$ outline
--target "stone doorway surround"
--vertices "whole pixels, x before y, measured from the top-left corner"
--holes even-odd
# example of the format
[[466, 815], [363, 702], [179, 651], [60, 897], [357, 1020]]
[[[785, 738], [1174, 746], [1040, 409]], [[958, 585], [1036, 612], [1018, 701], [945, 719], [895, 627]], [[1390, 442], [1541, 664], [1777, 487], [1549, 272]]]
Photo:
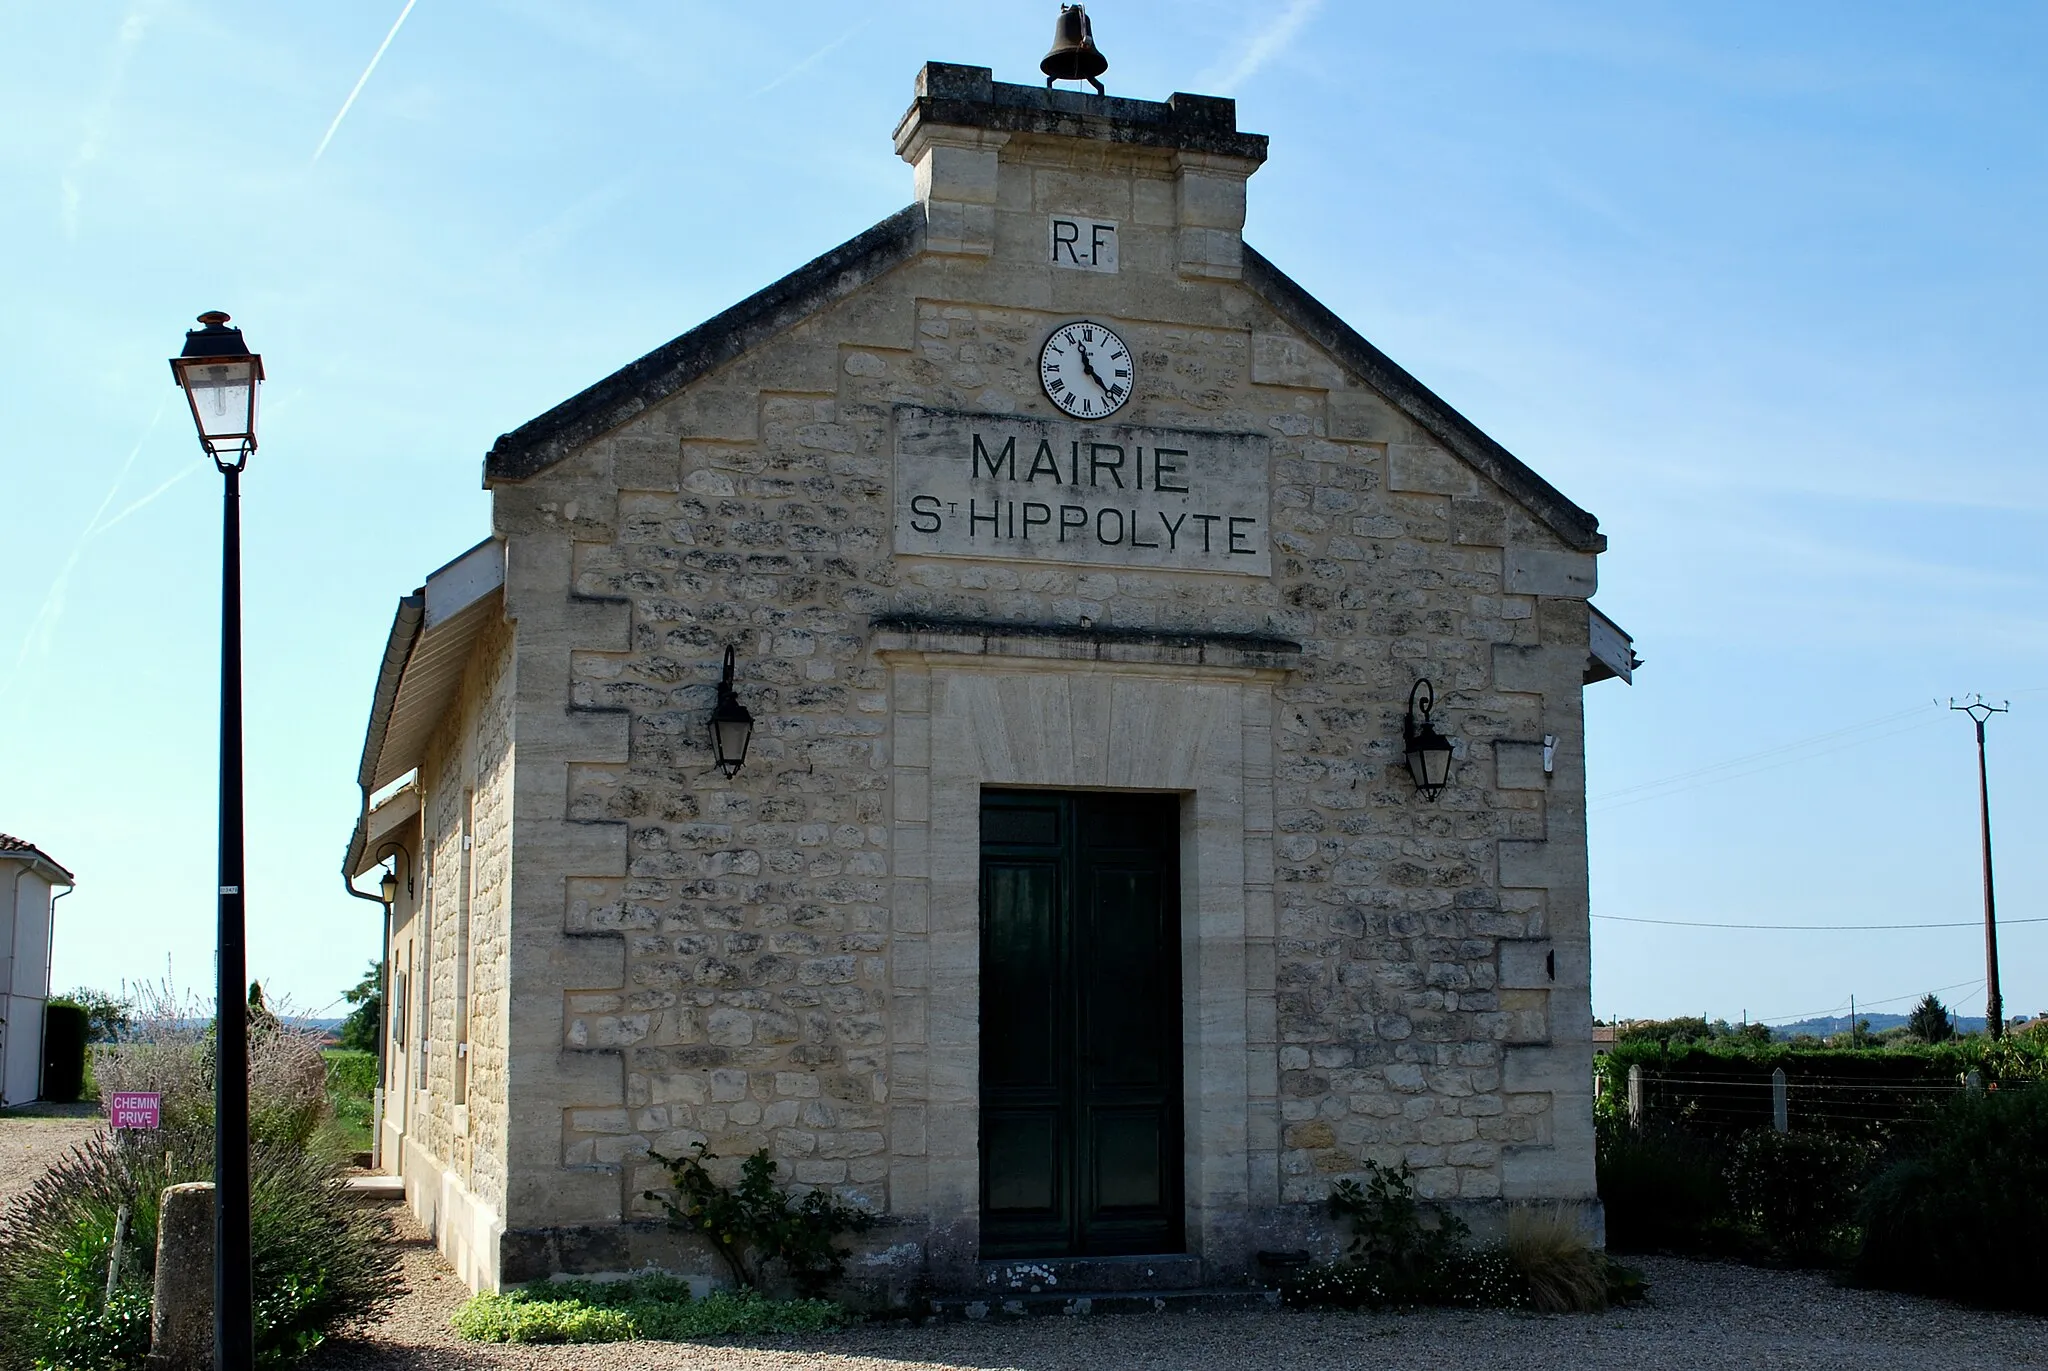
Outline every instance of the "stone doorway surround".
[[877, 619], [875, 646], [891, 673], [893, 807], [889, 1207], [908, 1219], [927, 1219], [926, 1261], [937, 1284], [971, 1283], [979, 1255], [979, 811], [982, 786], [1161, 791], [1184, 794], [1180, 836], [1186, 1242], [1212, 1276], [1246, 1269], [1255, 1215], [1278, 1206], [1278, 1090], [1273, 901], [1273, 688], [1299, 660], [1300, 645], [1276, 638], [1236, 634], [1190, 635], [902, 618]]

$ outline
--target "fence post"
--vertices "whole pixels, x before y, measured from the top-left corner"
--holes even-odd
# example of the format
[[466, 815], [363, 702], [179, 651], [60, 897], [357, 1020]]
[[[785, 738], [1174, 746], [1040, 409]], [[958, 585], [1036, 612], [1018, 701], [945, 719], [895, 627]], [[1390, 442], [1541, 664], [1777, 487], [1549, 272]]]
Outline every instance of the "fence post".
[[1781, 1134], [1789, 1133], [1788, 1084], [1786, 1074], [1782, 1067], [1773, 1069], [1772, 1078], [1773, 1122], [1774, 1130]]
[[1641, 1065], [1635, 1064], [1630, 1066], [1627, 1079], [1627, 1104], [1629, 1121], [1632, 1128], [1638, 1128], [1642, 1125], [1644, 1108], [1643, 1075]]

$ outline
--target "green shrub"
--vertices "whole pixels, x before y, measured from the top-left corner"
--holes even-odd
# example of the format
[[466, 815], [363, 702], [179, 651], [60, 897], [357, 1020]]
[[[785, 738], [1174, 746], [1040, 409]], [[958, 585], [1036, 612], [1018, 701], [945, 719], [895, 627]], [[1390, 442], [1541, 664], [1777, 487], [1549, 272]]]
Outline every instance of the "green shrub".
[[1348, 1221], [1352, 1236], [1346, 1252], [1351, 1263], [1371, 1273], [1371, 1281], [1395, 1303], [1441, 1303], [1454, 1285], [1455, 1267], [1469, 1230], [1462, 1220], [1437, 1206], [1422, 1204], [1413, 1193], [1412, 1173], [1405, 1163], [1390, 1169], [1367, 1160], [1365, 1185], [1346, 1179], [1335, 1186], [1327, 1203], [1330, 1215]]
[[1854, 1233], [1845, 1231], [1855, 1218], [1860, 1194], [1872, 1171], [1877, 1152], [1867, 1142], [1823, 1132], [1778, 1132], [1764, 1127], [1742, 1135], [1734, 1149], [1728, 1171], [1728, 1185], [1735, 1221], [1760, 1235], [1773, 1257], [1795, 1261], [1840, 1259], [1853, 1249]]
[[643, 1192], [663, 1207], [672, 1225], [709, 1241], [742, 1288], [758, 1291], [764, 1284], [769, 1263], [778, 1263], [803, 1295], [814, 1296], [843, 1272], [846, 1253], [836, 1245], [839, 1236], [873, 1227], [875, 1215], [816, 1190], [795, 1198], [775, 1186], [775, 1162], [764, 1147], [743, 1161], [737, 1186], [722, 1184], [703, 1163], [717, 1159], [700, 1141], [689, 1157], [671, 1158], [650, 1152], [650, 1157], [670, 1171], [674, 1192]]
[[373, 1097], [378, 1084], [378, 1061], [375, 1052], [341, 1049], [329, 1049], [323, 1053], [326, 1065], [329, 1094], [367, 1100]]
[[[83, 1371], [124, 1371], [139, 1367], [147, 1345], [160, 1195], [170, 1185], [211, 1178], [212, 1135], [197, 1130], [149, 1134], [97, 1134], [65, 1157], [0, 1213], [0, 1368], [10, 1371], [57, 1367]], [[372, 1318], [395, 1297], [394, 1254], [382, 1241], [381, 1223], [349, 1200], [329, 1164], [300, 1149], [263, 1146], [251, 1157], [252, 1242], [258, 1358], [265, 1366], [288, 1366], [318, 1345], [330, 1331]], [[105, 1284], [118, 1213], [125, 1204], [131, 1215], [113, 1301], [105, 1299]]]
[[84, 1008], [58, 1000], [51, 1000], [45, 1005], [43, 1013], [43, 1052], [40, 1098], [54, 1102], [71, 1103], [82, 1098], [87, 1073], [88, 1013]]
[[1609, 1247], [1626, 1252], [1671, 1251], [1698, 1254], [1720, 1253], [1729, 1247], [1729, 1216], [1720, 1154], [1712, 1144], [1669, 1130], [1631, 1129], [1625, 1121], [1607, 1117], [1600, 1121], [1597, 1155], [1598, 1191], [1605, 1210]]
[[1605, 1115], [1624, 1113], [1630, 1067], [1641, 1067], [1646, 1081], [1644, 1125], [1682, 1126], [1699, 1133], [1733, 1136], [1772, 1121], [1771, 1072], [1784, 1069], [1790, 1089], [1793, 1127], [1802, 1127], [1802, 1114], [1823, 1110], [1834, 1133], [1859, 1131], [1881, 1145], [1903, 1140], [1923, 1125], [1928, 1112], [1922, 1102], [1945, 1087], [1959, 1088], [1973, 1071], [1986, 1084], [2018, 1085], [2048, 1077], [2048, 1035], [2011, 1035], [1996, 1041], [1977, 1035], [1930, 1044], [1901, 1039], [1883, 1048], [1846, 1049], [1787, 1043], [1755, 1043], [1736, 1036], [1693, 1042], [1655, 1039], [1620, 1042], [1598, 1061], [1598, 1110]]
[[1367, 1161], [1365, 1184], [1347, 1180], [1336, 1185], [1328, 1202], [1330, 1215], [1347, 1220], [1351, 1231], [1347, 1262], [1310, 1265], [1282, 1282], [1282, 1301], [1296, 1307], [1367, 1309], [1420, 1305], [1589, 1312], [1643, 1297], [1642, 1276], [1594, 1250], [1574, 1217], [1562, 1210], [1515, 1210], [1503, 1244], [1476, 1249], [1465, 1246], [1469, 1228], [1456, 1216], [1416, 1198], [1407, 1165], [1389, 1168]]
[[2048, 1249], [2041, 1236], [2048, 1231], [2048, 1084], [1962, 1095], [1949, 1102], [1913, 1153], [1896, 1162], [1865, 1189], [1862, 1209], [1863, 1237], [1853, 1265], [1853, 1278], [1864, 1285], [1936, 1295], [1975, 1305], [2048, 1313]]
[[675, 1341], [722, 1336], [819, 1332], [844, 1326], [851, 1317], [843, 1307], [825, 1300], [772, 1300], [752, 1291], [716, 1292], [702, 1299], [691, 1299], [688, 1285], [659, 1275], [627, 1281], [599, 1283], [575, 1281], [537, 1284], [508, 1292], [475, 1296], [458, 1309], [451, 1322], [459, 1335], [474, 1342], [581, 1343], [633, 1340]]

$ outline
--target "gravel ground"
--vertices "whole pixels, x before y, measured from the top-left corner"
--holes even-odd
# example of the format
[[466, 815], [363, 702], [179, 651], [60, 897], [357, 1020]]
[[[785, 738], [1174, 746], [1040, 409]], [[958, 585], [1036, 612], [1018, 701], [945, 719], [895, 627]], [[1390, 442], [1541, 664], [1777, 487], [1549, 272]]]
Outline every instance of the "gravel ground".
[[96, 1103], [64, 1105], [38, 1104], [0, 1111], [0, 1207], [39, 1178], [52, 1163], [95, 1131], [102, 1122]]
[[639, 1343], [561, 1347], [502, 1347], [461, 1343], [448, 1329], [447, 1318], [467, 1292], [409, 1219], [403, 1220], [405, 1277], [412, 1291], [373, 1337], [332, 1343], [315, 1364], [319, 1371], [440, 1371], [444, 1368], [534, 1368], [538, 1371], [1004, 1371], [1178, 1371], [1369, 1367], [1377, 1371], [1525, 1371], [1533, 1366], [1605, 1371], [2001, 1371], [2005, 1368], [2048, 1368], [2048, 1320], [1981, 1313], [1908, 1297], [1836, 1289], [1822, 1276], [1662, 1258], [1640, 1259], [1652, 1282], [1652, 1304], [1589, 1318], [1444, 1311], [1391, 1314], [1252, 1313], [1033, 1319], [1016, 1323], [870, 1327], [836, 1335], [691, 1344]]

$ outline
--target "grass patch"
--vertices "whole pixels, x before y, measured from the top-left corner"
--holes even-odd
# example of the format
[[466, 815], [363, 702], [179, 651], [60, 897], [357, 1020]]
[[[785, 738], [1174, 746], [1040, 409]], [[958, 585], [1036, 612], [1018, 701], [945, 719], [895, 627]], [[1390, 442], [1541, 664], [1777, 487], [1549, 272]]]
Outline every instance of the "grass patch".
[[853, 1320], [846, 1308], [825, 1299], [774, 1300], [750, 1291], [718, 1292], [695, 1300], [686, 1283], [658, 1275], [617, 1282], [543, 1282], [499, 1294], [480, 1294], [463, 1303], [451, 1320], [457, 1334], [470, 1341], [509, 1343], [590, 1343], [634, 1340], [679, 1341], [734, 1335], [809, 1333], [837, 1329]]
[[322, 1142], [342, 1155], [371, 1150], [377, 1068], [375, 1053], [328, 1048], [322, 1052], [327, 1067], [327, 1092], [333, 1115], [322, 1131], [326, 1136]]

